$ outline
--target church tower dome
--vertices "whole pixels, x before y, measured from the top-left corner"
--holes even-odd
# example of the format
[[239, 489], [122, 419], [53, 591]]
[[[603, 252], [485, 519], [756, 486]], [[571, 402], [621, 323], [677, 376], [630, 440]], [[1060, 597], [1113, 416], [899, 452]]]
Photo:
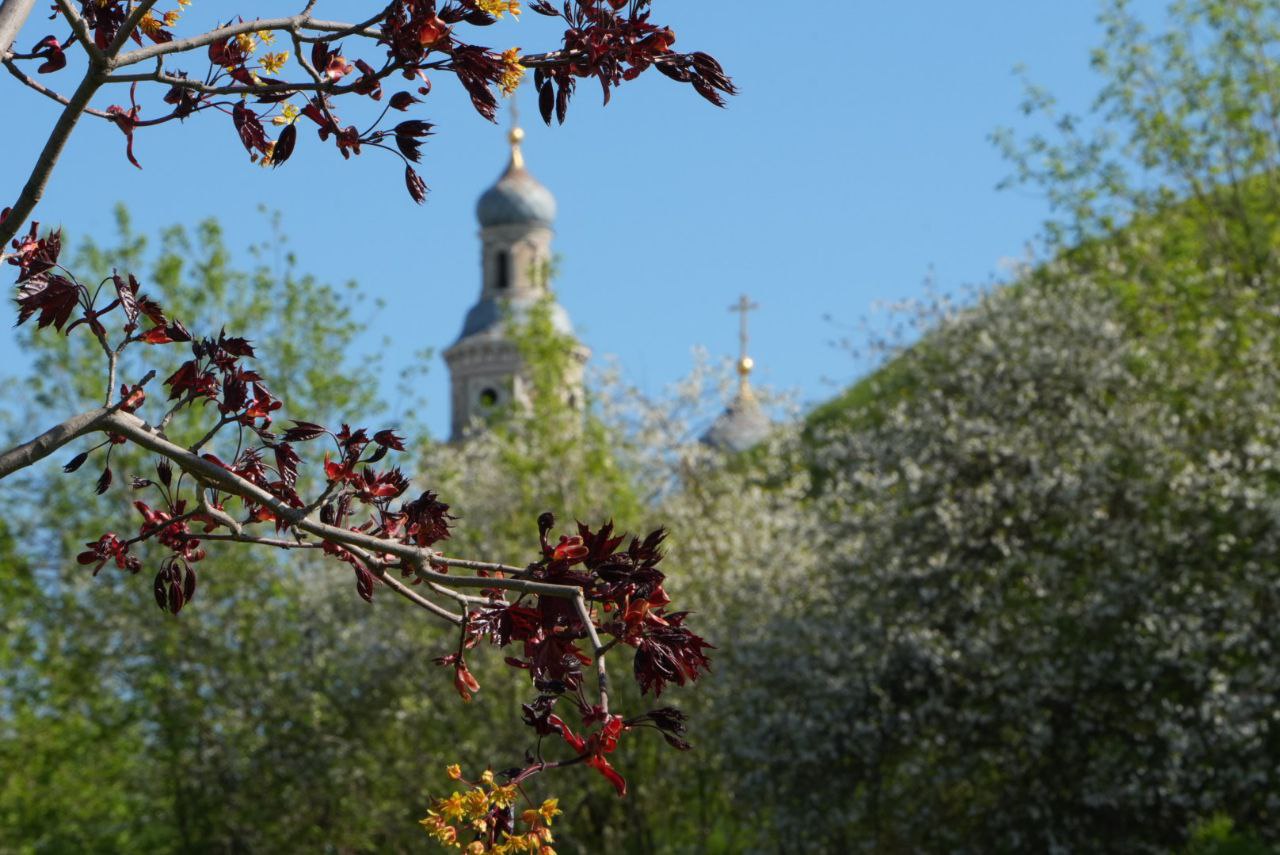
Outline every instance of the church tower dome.
[[[551, 245], [556, 208], [555, 196], [527, 170], [522, 149], [524, 132], [517, 126], [510, 132], [510, 162], [495, 184], [482, 194], [475, 209], [480, 227], [482, 280], [479, 300], [469, 309], [458, 339], [443, 353], [450, 372], [452, 413], [451, 436], [454, 441], [464, 438], [469, 427], [502, 407], [528, 404], [528, 386], [522, 374], [522, 360], [517, 345], [508, 336], [510, 323], [520, 323], [533, 307], [551, 296], [548, 279], [553, 257]], [[574, 340], [573, 376], [564, 379], [570, 404], [581, 403], [582, 368], [590, 352]], [[556, 302], [550, 304], [551, 320], [557, 331], [572, 338], [573, 330], [567, 312]]]
[[737, 392], [734, 398], [701, 438], [703, 443], [720, 451], [729, 452], [740, 452], [749, 449], [764, 440], [772, 429], [772, 423], [750, 386], [749, 377], [754, 367], [754, 361], [748, 354], [748, 313], [759, 307], [744, 294], [730, 310], [741, 314], [740, 329], [740, 357], [737, 364], [739, 379]]
[[487, 228], [514, 225], [525, 225], [551, 227], [556, 215], [556, 201], [550, 191], [527, 171], [520, 146], [524, 135], [522, 129], [516, 128], [511, 132], [512, 156], [508, 168], [498, 181], [479, 198], [476, 211], [481, 228]]

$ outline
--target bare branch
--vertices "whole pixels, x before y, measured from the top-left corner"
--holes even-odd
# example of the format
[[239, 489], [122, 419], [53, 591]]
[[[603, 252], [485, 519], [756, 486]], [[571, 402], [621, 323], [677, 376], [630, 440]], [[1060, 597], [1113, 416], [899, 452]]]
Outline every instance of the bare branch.
[[435, 615], [444, 619], [455, 625], [461, 625], [462, 619], [440, 606], [420, 596], [410, 588], [384, 571], [378, 578], [385, 585], [400, 595]]
[[258, 545], [285, 550], [304, 549], [323, 549], [323, 544], [319, 542], [301, 540], [296, 541], [239, 534], [213, 534], [202, 534], [198, 537], [201, 541], [232, 542]]
[[301, 29], [325, 33], [322, 37], [302, 37], [304, 41], [311, 41], [335, 39], [350, 35], [356, 35], [376, 39], [381, 38], [383, 32], [375, 27], [385, 16], [385, 11], [360, 24], [352, 25], [334, 21], [325, 21], [309, 20], [301, 25]]
[[577, 593], [574, 600], [579, 616], [585, 627], [593, 648], [593, 658], [595, 662], [598, 690], [601, 706], [604, 713], [608, 713], [609, 705], [609, 681], [605, 661], [605, 655], [609, 648], [602, 644], [581, 589], [577, 589]]
[[487, 572], [493, 572], [511, 575], [525, 574], [527, 568], [520, 568], [509, 565], [463, 559], [449, 558], [442, 555], [433, 555], [430, 560], [434, 565]]
[[[69, 99], [57, 92], [48, 88], [35, 79], [24, 73], [12, 59], [4, 59], [3, 64], [10, 74], [27, 86], [37, 92], [65, 106], [70, 104]], [[103, 111], [93, 108], [86, 107], [84, 112], [95, 117], [110, 120], [110, 115]]]
[[121, 26], [115, 37], [104, 53], [109, 57], [115, 57], [119, 51], [138, 27], [140, 23], [159, 0], [143, 0], [132, 11]]
[[83, 18], [70, 0], [56, 0], [57, 7], [67, 19], [79, 42], [90, 58], [91, 66], [100, 67], [106, 66], [107, 58], [98, 47]]
[[211, 30], [199, 35], [138, 49], [116, 56], [113, 61], [113, 67], [119, 68], [143, 62], [166, 55], [185, 52], [239, 35], [251, 33], [262, 30], [275, 31], [290, 31], [304, 23], [309, 15], [309, 10], [313, 4], [309, 4], [307, 11], [293, 16], [245, 21]]
[[[452, 564], [461, 560], [444, 558], [433, 552], [414, 546], [327, 524], [310, 515], [303, 515], [272, 494], [217, 464], [194, 454], [164, 438], [157, 430], [130, 413], [109, 412], [95, 425], [99, 429], [120, 435], [143, 448], [166, 457], [202, 483], [267, 508], [282, 522], [327, 541], [346, 547], [357, 547], [377, 556], [392, 556], [409, 565], [421, 578], [452, 588], [505, 590], [571, 599], [580, 594], [580, 589], [575, 586], [506, 578], [454, 576], [430, 569], [431, 564]], [[81, 434], [94, 428], [85, 428]]]
[[30, 466], [81, 436], [101, 429], [105, 421], [112, 411], [105, 407], [83, 413], [73, 417], [29, 441], [0, 454], [0, 480], [19, 470]]
[[213, 439], [216, 434], [225, 426], [235, 421], [234, 418], [224, 416], [218, 420], [212, 428], [200, 439], [192, 445], [190, 449], [193, 453], [198, 451], [206, 444]]

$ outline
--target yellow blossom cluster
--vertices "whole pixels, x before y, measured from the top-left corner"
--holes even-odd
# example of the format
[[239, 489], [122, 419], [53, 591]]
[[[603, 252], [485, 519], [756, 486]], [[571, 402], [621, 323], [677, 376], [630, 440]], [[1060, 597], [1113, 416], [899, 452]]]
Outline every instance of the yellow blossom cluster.
[[521, 52], [519, 48], [512, 48], [502, 53], [503, 69], [499, 84], [505, 95], [511, 95], [519, 86], [523, 78], [526, 69], [520, 62]]
[[159, 34], [163, 28], [171, 28], [177, 24], [185, 7], [189, 6], [192, 0], [177, 0], [178, 8], [164, 13], [158, 17], [153, 12], [148, 12], [139, 20], [138, 27], [144, 33], [153, 37]]
[[278, 73], [288, 61], [290, 54], [288, 50], [279, 52], [264, 54], [260, 61], [264, 71], [273, 74]]
[[[492, 771], [486, 770], [478, 782], [471, 783], [465, 792], [456, 791], [446, 797], [435, 800], [426, 817], [420, 823], [431, 837], [444, 847], [459, 849], [470, 855], [489, 853], [493, 855], [516, 855], [521, 852], [536, 855], [555, 855], [550, 824], [560, 812], [557, 799], [547, 799], [540, 807], [527, 809], [520, 814], [519, 821], [525, 828], [518, 833], [501, 832], [495, 835], [494, 820], [500, 813], [513, 806], [520, 794], [516, 785], [503, 785], [496, 782]], [[452, 765], [445, 770], [452, 780], [463, 781], [460, 766]], [[474, 838], [468, 844], [462, 841], [467, 835]]]
[[297, 107], [287, 102], [283, 105], [281, 114], [277, 115], [272, 118], [272, 123], [277, 126], [283, 126], [291, 124], [296, 120], [300, 113]]
[[503, 17], [504, 12], [510, 12], [513, 16], [518, 18], [521, 13], [520, 0], [478, 0], [478, 5], [481, 10], [497, 18]]
[[270, 46], [275, 40], [275, 34], [269, 30], [259, 30], [252, 33], [242, 33], [235, 36], [236, 43], [246, 56], [254, 53], [261, 44]]

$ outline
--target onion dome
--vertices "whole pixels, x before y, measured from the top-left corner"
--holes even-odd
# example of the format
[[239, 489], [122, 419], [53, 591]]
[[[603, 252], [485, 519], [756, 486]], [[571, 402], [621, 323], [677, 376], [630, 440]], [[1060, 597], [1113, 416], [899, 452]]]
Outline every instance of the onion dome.
[[556, 216], [556, 201], [551, 192], [531, 175], [526, 168], [520, 146], [524, 133], [520, 128], [514, 128], [511, 133], [512, 157], [507, 169], [497, 182], [482, 195], [477, 204], [477, 217], [481, 226], [485, 228], [514, 225], [532, 225], [550, 227]]
[[738, 392], [734, 399], [701, 437], [703, 443], [720, 451], [741, 452], [753, 447], [765, 439], [773, 425], [748, 384], [748, 376], [754, 365], [750, 357], [744, 356], [739, 360], [738, 371], [740, 379]]
[[737, 366], [739, 378], [738, 390], [734, 399], [701, 437], [703, 443], [720, 451], [735, 452], [745, 451], [764, 440], [772, 428], [772, 424], [750, 387], [749, 376], [755, 364], [748, 354], [748, 314], [759, 307], [744, 294], [729, 311], [740, 314], [740, 356]]

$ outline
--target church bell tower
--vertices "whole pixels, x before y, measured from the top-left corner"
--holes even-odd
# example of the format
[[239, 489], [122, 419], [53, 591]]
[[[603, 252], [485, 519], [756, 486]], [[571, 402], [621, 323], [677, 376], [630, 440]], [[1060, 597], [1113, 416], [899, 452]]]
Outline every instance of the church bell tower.
[[[478, 200], [477, 207], [481, 244], [481, 289], [479, 299], [468, 312], [460, 336], [444, 353], [451, 381], [451, 440], [458, 441], [500, 408], [528, 405], [528, 384], [523, 375], [520, 351], [509, 335], [509, 324], [520, 322], [534, 305], [550, 296], [548, 273], [552, 260], [552, 241], [556, 202], [551, 192], [527, 171], [521, 145], [525, 134], [517, 125], [510, 133], [510, 161], [504, 173]], [[583, 368], [590, 351], [575, 340], [567, 312], [557, 303], [551, 303], [551, 319], [557, 330], [573, 339], [570, 376], [565, 378], [568, 406], [580, 406]]]

